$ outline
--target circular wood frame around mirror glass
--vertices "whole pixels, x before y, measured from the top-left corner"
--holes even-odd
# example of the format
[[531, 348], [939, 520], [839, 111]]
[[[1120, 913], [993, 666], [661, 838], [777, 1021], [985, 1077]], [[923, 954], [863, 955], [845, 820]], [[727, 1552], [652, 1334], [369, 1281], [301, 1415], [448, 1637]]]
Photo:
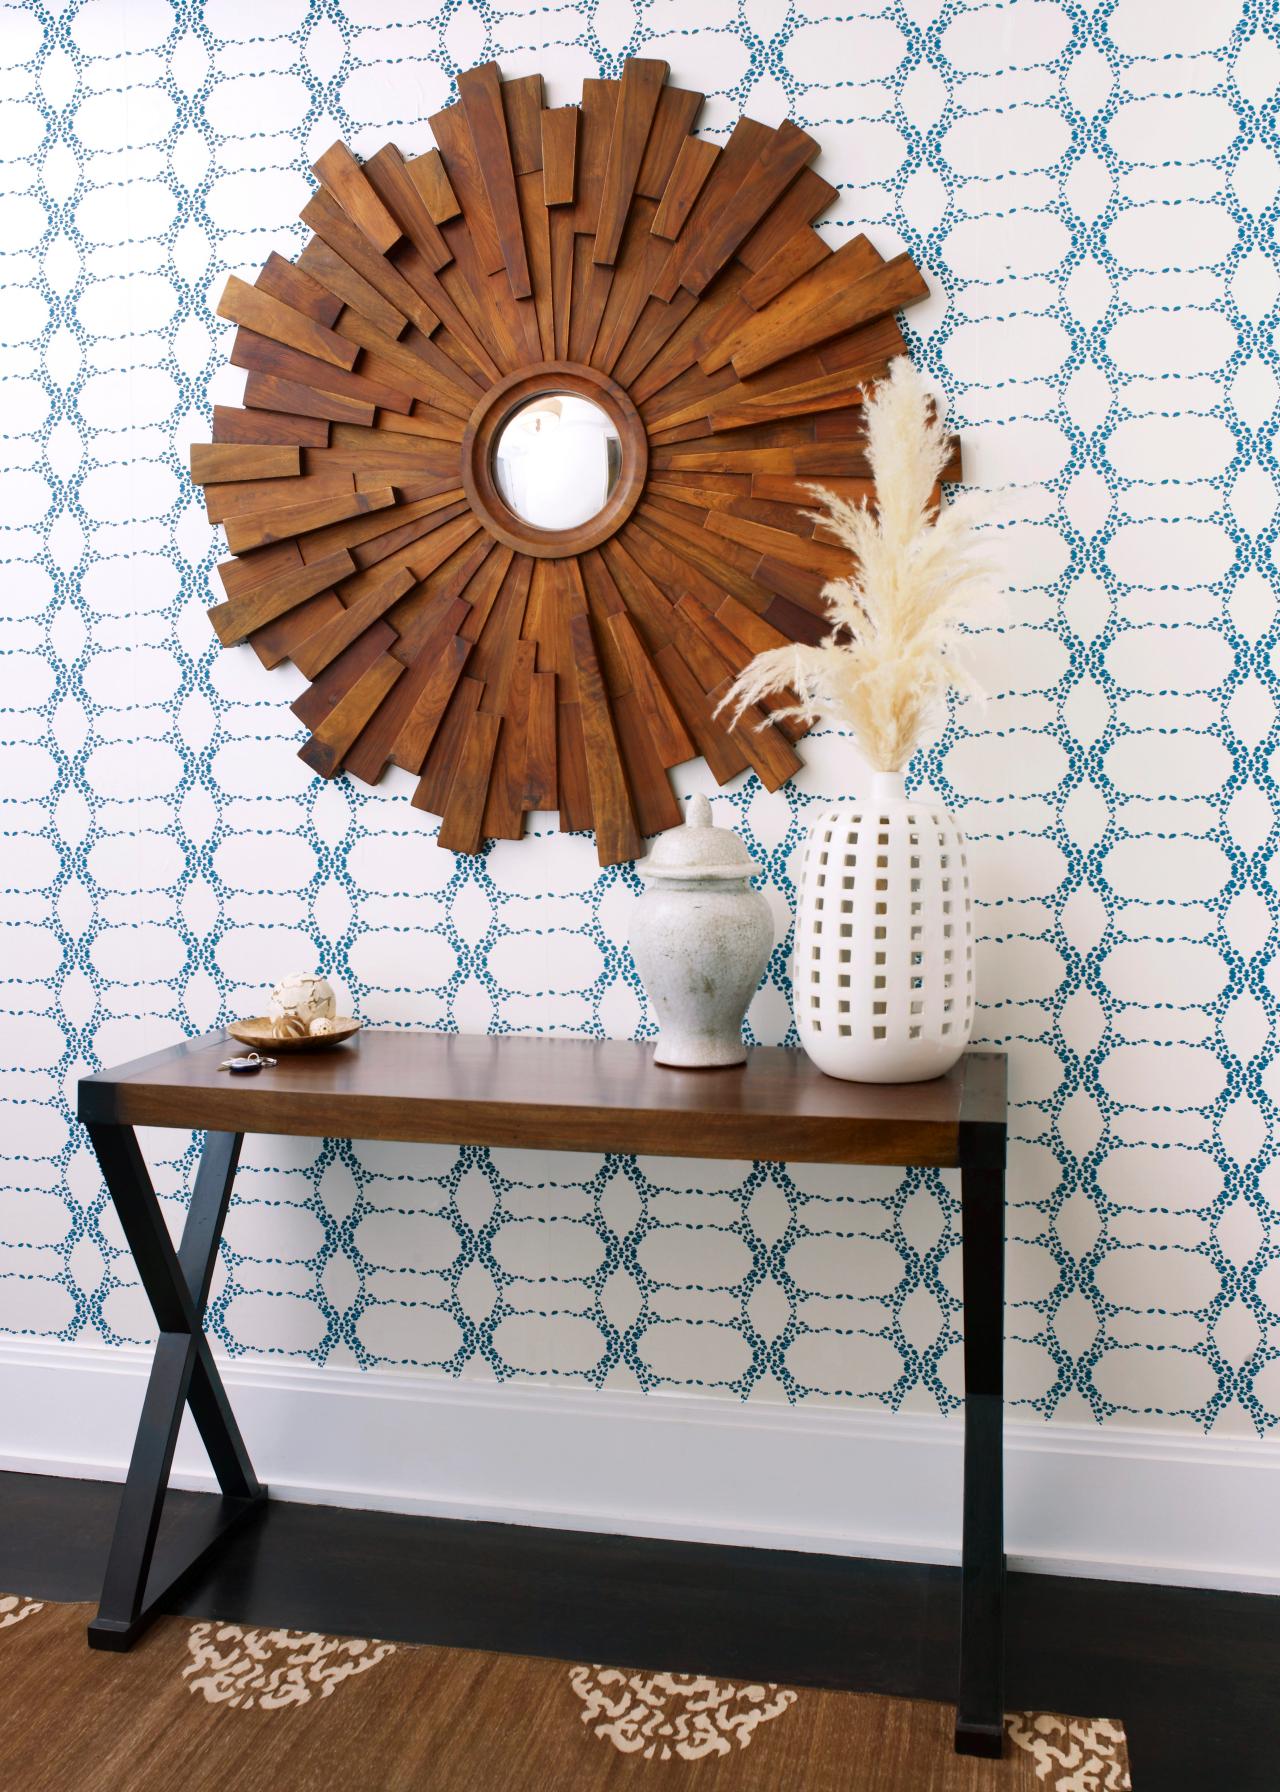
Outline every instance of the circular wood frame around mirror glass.
[[[392, 143], [360, 162], [339, 141], [313, 167], [319, 185], [301, 215], [311, 234], [295, 263], [273, 254], [252, 283], [232, 277], [217, 310], [237, 325], [230, 360], [247, 374], [242, 406], [215, 406], [212, 443], [192, 446], [191, 471], [234, 556], [217, 568], [225, 597], [209, 613], [223, 644], [248, 643], [268, 667], [290, 658], [310, 682], [292, 708], [309, 733], [299, 755], [316, 774], [378, 781], [393, 763], [417, 776], [413, 805], [440, 817], [440, 846], [463, 853], [523, 833], [529, 812], [558, 810], [562, 830], [594, 829], [602, 865], [637, 857], [644, 838], [682, 819], [667, 772], [700, 755], [721, 784], [751, 768], [773, 790], [799, 769], [799, 725], [752, 709], [731, 729], [716, 706], [736, 673], [760, 650], [825, 635], [824, 583], [848, 570], [848, 556], [812, 519], [815, 486], [870, 500], [861, 418], [863, 391], [906, 346], [894, 313], [928, 292], [909, 254], [883, 258], [864, 235], [845, 233], [834, 247], [813, 227], [838, 192], [810, 166], [820, 147], [804, 130], [740, 119], [721, 146], [693, 133], [703, 96], [668, 84], [666, 63], [633, 58], [617, 79], [585, 80], [579, 105], [547, 109], [540, 76], [504, 81], [493, 62], [458, 76], [458, 101], [430, 120], [436, 146], [407, 160]], [[493, 475], [494, 439], [519, 403], [552, 390], [585, 396], [607, 411], [621, 439], [621, 474], [601, 513], [571, 530], [536, 530], [504, 502]]]
[[[566, 361], [544, 363], [512, 374], [492, 387], [478, 403], [469, 420], [461, 443], [461, 479], [468, 501], [490, 535], [517, 552], [540, 558], [566, 559], [596, 547], [614, 535], [634, 509], [644, 489], [648, 466], [648, 439], [641, 416], [624, 389], [598, 370]], [[595, 517], [573, 528], [555, 532], [538, 529], [518, 515], [502, 498], [493, 468], [494, 448], [503, 427], [533, 398], [568, 393], [597, 404], [613, 422], [621, 445], [621, 468], [615, 487]]]

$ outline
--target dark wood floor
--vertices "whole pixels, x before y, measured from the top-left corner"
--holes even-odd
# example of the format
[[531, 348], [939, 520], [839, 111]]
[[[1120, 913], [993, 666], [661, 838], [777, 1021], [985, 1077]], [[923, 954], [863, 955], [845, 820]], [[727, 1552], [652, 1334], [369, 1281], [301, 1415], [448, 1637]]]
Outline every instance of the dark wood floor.
[[[278, 1503], [230, 1539], [215, 1563], [189, 1582], [171, 1609], [225, 1620], [864, 1690], [943, 1700], [953, 1698], [959, 1588], [957, 1570], [430, 1519]], [[1015, 1574], [1011, 1577], [1007, 1699], [1010, 1709], [1039, 1708], [1123, 1718], [1130, 1737], [1135, 1792], [1274, 1792], [1280, 1784], [1280, 1599]], [[118, 1492], [111, 1484], [0, 1473], [0, 1589], [60, 1600], [96, 1600]], [[208, 1496], [172, 1494], [164, 1523], [176, 1529], [200, 1522]]]

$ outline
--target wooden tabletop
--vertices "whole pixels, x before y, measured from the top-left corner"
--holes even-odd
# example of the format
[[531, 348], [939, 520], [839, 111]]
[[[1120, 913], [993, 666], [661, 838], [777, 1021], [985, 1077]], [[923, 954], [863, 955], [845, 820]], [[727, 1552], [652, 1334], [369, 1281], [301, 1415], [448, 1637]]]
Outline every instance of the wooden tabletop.
[[220, 1031], [80, 1080], [79, 1113], [81, 1120], [226, 1131], [727, 1158], [916, 1165], [957, 1164], [961, 1122], [1005, 1124], [1005, 1059], [1003, 1053], [969, 1052], [948, 1075], [924, 1084], [861, 1085], [828, 1078], [798, 1049], [754, 1048], [743, 1066], [695, 1072], [655, 1066], [650, 1044], [524, 1035], [464, 1036], [428, 1031], [366, 1030], [345, 1045], [281, 1057], [275, 1067], [247, 1077], [217, 1069], [223, 1059], [241, 1050]]

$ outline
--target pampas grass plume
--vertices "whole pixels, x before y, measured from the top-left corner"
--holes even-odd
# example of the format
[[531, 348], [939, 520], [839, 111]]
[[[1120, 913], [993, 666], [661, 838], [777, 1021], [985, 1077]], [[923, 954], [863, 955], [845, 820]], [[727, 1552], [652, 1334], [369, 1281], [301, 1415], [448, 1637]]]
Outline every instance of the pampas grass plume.
[[811, 514], [850, 551], [854, 563], [849, 576], [828, 582], [822, 591], [832, 631], [819, 645], [790, 644], [758, 655], [745, 667], [719, 707], [732, 707], [734, 720], [761, 698], [788, 691], [797, 701], [771, 716], [837, 720], [851, 728], [865, 757], [877, 771], [898, 771], [940, 722], [949, 688], [977, 689], [958, 654], [961, 624], [992, 614], [997, 604], [996, 571], [985, 536], [974, 526], [987, 509], [985, 496], [967, 493], [935, 510], [935, 489], [952, 452], [950, 438], [911, 362], [899, 357], [864, 401], [867, 454], [875, 484], [876, 508], [850, 502], [816, 485], [810, 487], [824, 508]]

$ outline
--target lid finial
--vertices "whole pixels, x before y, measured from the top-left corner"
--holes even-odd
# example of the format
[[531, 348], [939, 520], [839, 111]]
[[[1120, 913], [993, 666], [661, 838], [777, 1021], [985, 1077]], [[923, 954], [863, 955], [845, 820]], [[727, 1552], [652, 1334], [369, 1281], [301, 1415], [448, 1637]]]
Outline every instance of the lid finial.
[[712, 812], [710, 802], [704, 793], [699, 792], [690, 797], [686, 818], [686, 826], [708, 829], [712, 824]]

